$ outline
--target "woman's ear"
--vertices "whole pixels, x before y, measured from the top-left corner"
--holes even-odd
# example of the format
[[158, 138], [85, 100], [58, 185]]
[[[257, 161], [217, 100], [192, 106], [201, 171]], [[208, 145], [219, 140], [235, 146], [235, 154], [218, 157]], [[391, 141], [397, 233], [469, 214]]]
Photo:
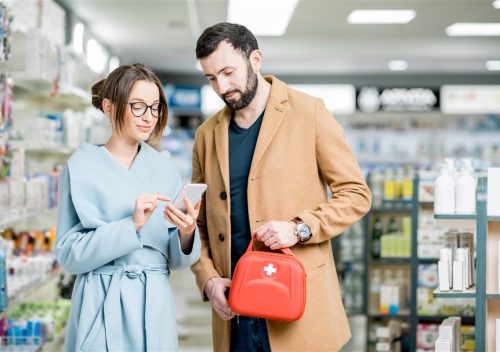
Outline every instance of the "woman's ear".
[[104, 113], [110, 118], [112, 118], [114, 109], [112, 102], [109, 99], [105, 98], [102, 102], [102, 108]]

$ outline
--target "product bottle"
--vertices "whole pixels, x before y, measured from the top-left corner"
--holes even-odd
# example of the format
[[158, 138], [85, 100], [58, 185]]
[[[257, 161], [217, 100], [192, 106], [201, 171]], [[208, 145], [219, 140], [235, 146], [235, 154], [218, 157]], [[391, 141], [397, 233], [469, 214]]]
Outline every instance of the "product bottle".
[[354, 304], [353, 283], [352, 275], [352, 271], [347, 271], [344, 277], [343, 283], [343, 287], [344, 291], [343, 290], [344, 305], [346, 310], [350, 310], [353, 308]]
[[370, 185], [370, 189], [372, 193], [372, 203], [373, 207], [379, 207], [382, 205], [384, 196], [384, 174], [380, 169], [376, 169], [371, 172], [369, 177]]
[[405, 171], [403, 180], [402, 185], [402, 196], [404, 200], [411, 200], [413, 196], [413, 180], [414, 176], [413, 172], [411, 168], [407, 168]]
[[455, 172], [452, 159], [446, 159], [447, 162], [442, 165], [441, 172], [435, 181], [434, 188], [434, 214], [455, 214], [455, 181], [454, 174]]
[[372, 240], [372, 254], [373, 258], [380, 258], [381, 244], [382, 228], [382, 224], [381, 219], [377, 217], [374, 221], [373, 227]]
[[393, 169], [388, 169], [386, 172], [386, 176], [384, 184], [384, 200], [395, 200], [397, 197], [397, 184]]
[[354, 278], [353, 282], [354, 304], [354, 309], [357, 311], [361, 311], [363, 307], [363, 278], [360, 272], [358, 271], [353, 271], [353, 278]]
[[372, 311], [376, 311], [377, 313], [380, 309], [380, 288], [382, 284], [381, 272], [380, 269], [374, 269], [372, 273], [372, 277], [370, 285], [369, 304], [369, 309]]
[[398, 226], [394, 218], [395, 217], [391, 217], [388, 224], [388, 229], [387, 233], [394, 233], [398, 232]]
[[456, 182], [456, 214], [474, 214], [476, 211], [476, 181], [472, 164], [472, 160], [466, 157], [463, 161], [461, 170]]

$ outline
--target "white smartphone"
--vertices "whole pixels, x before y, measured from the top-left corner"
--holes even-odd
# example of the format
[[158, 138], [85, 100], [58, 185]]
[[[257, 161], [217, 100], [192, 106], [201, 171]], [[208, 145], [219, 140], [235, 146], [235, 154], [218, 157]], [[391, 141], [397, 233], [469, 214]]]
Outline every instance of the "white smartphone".
[[207, 188], [207, 184], [184, 184], [180, 190], [172, 203], [176, 208], [184, 212], [188, 211], [187, 210], [184, 201], [184, 199], [186, 196], [194, 207], [200, 200]]

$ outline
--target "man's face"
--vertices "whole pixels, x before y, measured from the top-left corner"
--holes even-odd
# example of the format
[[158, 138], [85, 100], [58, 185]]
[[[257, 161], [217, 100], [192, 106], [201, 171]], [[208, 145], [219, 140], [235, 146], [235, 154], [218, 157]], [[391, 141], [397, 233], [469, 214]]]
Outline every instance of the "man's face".
[[246, 108], [253, 100], [257, 91], [258, 83], [257, 75], [254, 71], [251, 64], [240, 51], [234, 49], [232, 45], [225, 42], [221, 42], [215, 51], [207, 57], [200, 60], [200, 63], [206, 76], [215, 92], [221, 97], [229, 108], [234, 111]]

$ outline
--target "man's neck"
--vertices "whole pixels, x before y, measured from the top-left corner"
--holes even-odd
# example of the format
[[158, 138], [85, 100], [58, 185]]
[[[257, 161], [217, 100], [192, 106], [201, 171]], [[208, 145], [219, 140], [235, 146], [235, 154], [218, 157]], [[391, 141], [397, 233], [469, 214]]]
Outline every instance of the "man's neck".
[[251, 103], [246, 108], [239, 110], [235, 111], [234, 120], [237, 125], [242, 128], [249, 128], [259, 117], [265, 109], [268, 101], [271, 89], [271, 84], [265, 80], [262, 76], [258, 76], [259, 81], [257, 91], [255, 96]]

